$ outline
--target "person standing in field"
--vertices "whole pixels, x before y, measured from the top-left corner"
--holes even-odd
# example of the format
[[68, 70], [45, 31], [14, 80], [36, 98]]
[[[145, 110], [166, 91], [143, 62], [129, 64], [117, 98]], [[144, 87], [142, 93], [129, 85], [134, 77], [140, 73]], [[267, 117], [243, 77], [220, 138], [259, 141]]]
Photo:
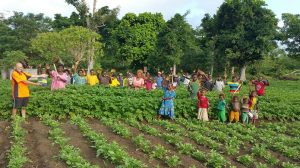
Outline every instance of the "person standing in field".
[[93, 86], [100, 83], [99, 82], [97, 75], [95, 74], [93, 69], [91, 69], [89, 74], [88, 74], [86, 78], [87, 78], [87, 83], [91, 86]]
[[218, 117], [219, 121], [224, 123], [226, 120], [226, 104], [225, 97], [223, 93], [219, 94], [219, 100], [217, 108], [218, 108]]
[[188, 89], [190, 93], [191, 98], [194, 99], [196, 98], [198, 92], [200, 87], [200, 83], [199, 82], [196, 74], [195, 73], [192, 77], [192, 81], [189, 83], [188, 88]]
[[244, 124], [248, 124], [249, 122], [249, 110], [248, 97], [243, 97], [242, 100], [242, 113], [241, 117], [243, 125]]
[[117, 78], [118, 81], [120, 85], [118, 86], [123, 87], [124, 85], [124, 80], [122, 72], [121, 74], [120, 72]]
[[158, 72], [158, 74], [156, 78], [156, 87], [158, 88], [162, 88], [162, 84], [163, 80], [162, 73], [160, 72]]
[[237, 77], [235, 75], [234, 77], [233, 75], [232, 80], [231, 82], [227, 82], [227, 84], [228, 84], [230, 89], [230, 93], [233, 95], [234, 94], [238, 94], [241, 88], [241, 86], [240, 82], [239, 82]]
[[233, 96], [231, 104], [230, 113], [229, 119], [230, 123], [234, 122], [232, 121], [239, 122], [240, 112], [240, 103], [238, 99], [238, 96]]
[[198, 99], [198, 114], [197, 119], [200, 120], [205, 121], [209, 121], [208, 114], [209, 102], [207, 97], [206, 96], [206, 91], [207, 90], [203, 89], [197, 93]]
[[134, 77], [132, 73], [128, 70], [127, 73], [127, 86], [130, 88], [134, 87], [133, 86], [133, 79]]
[[248, 101], [250, 113], [249, 112], [250, 119], [251, 117], [252, 124], [255, 124], [257, 119], [258, 119], [259, 106], [259, 102], [256, 96], [256, 92], [254, 91], [252, 91], [249, 97], [249, 103]]
[[151, 91], [152, 89], [152, 80], [150, 75], [149, 72], [145, 78], [145, 86], [146, 90]]
[[12, 81], [11, 79], [12, 85], [12, 93], [13, 101], [12, 118], [15, 118], [16, 114], [18, 109], [21, 109], [21, 114], [23, 118], [26, 118], [26, 107], [28, 103], [30, 95], [28, 85], [40, 86], [43, 85], [39, 83], [35, 83], [28, 80], [31, 77], [35, 77], [40, 78], [38, 77], [45, 78], [49, 75], [44, 74], [40, 75], [34, 75], [27, 73], [23, 71], [23, 65], [20, 63], [16, 63], [14, 71], [12, 73]]
[[67, 86], [69, 84], [71, 84], [72, 78], [72, 76], [70, 70], [66, 69], [65, 68], [64, 73], [66, 73], [67, 77], [67, 83], [66, 81]]
[[133, 78], [133, 86], [135, 89], [136, 90], [140, 89], [146, 87], [144, 86], [145, 84], [143, 77], [143, 71], [141, 70], [137, 70], [137, 76]]
[[78, 85], [85, 85], [86, 83], [86, 77], [84, 75], [83, 70], [79, 70], [77, 75], [77, 73], [76, 72], [73, 76], [73, 84]]
[[100, 85], [109, 86], [110, 82], [110, 77], [108, 76], [106, 71], [104, 71], [101, 73], [102, 74], [98, 76], [98, 78], [100, 81]]
[[[61, 63], [60, 65], [59, 63], [57, 71], [54, 70], [50, 72], [50, 76], [52, 77], [52, 81], [51, 88], [52, 91], [60, 89], [64, 89], [67, 82], [67, 75], [68, 74], [64, 73], [64, 67]], [[48, 70], [50, 67], [49, 65]]]
[[269, 86], [269, 85], [268, 81], [264, 81], [263, 82], [262, 77], [259, 77], [257, 81], [252, 81], [252, 85], [253, 83], [255, 87], [255, 90], [258, 96], [262, 96], [264, 95], [265, 87], [265, 86]]
[[224, 81], [222, 80], [221, 76], [218, 76], [216, 81], [215, 82], [215, 88], [217, 92], [222, 93], [223, 93], [223, 91], [225, 87]]
[[162, 118], [160, 117], [162, 116], [166, 116], [170, 118], [170, 119], [174, 119], [175, 117], [174, 104], [174, 100], [176, 95], [174, 90], [173, 89], [172, 83], [168, 83], [167, 86], [168, 87], [163, 87], [164, 95], [162, 99], [162, 102], [161, 107], [158, 113], [158, 119]]
[[111, 81], [109, 86], [112, 87], [116, 87], [120, 86], [120, 83], [116, 77], [115, 74], [112, 74], [111, 76], [111, 80], [109, 81]]
[[48, 77], [46, 76], [48, 76], [45, 68], [43, 68], [42, 67], [41, 72], [38, 72], [42, 75], [46, 77], [39, 77], [38, 79], [38, 83], [39, 83], [43, 86], [45, 87], [48, 86]]

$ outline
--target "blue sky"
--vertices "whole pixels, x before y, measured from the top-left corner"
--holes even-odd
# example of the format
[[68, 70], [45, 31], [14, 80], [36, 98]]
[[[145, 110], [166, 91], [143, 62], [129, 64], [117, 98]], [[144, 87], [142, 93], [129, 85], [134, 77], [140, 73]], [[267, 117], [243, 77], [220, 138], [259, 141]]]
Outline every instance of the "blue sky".
[[[125, 14], [129, 12], [137, 13], [146, 12], [162, 12], [166, 20], [170, 18], [176, 13], [184, 14], [188, 9], [192, 12], [187, 16], [187, 20], [194, 28], [200, 24], [201, 20], [205, 13], [213, 14], [217, 11], [218, 7], [222, 4], [223, 0], [158, 0], [98, 0], [97, 7], [108, 6], [112, 8], [116, 7], [120, 7], [120, 12], [119, 17], [121, 18]], [[68, 5], [64, 0], [0, 0], [0, 12], [4, 13], [8, 16], [11, 15], [12, 11], [18, 11], [26, 13], [28, 12], [37, 13], [46, 13], [44, 14], [52, 18], [55, 13], [60, 13], [65, 16], [69, 16], [71, 12], [75, 10], [72, 6]], [[300, 0], [266, 0], [267, 5], [268, 3], [268, 8], [273, 10], [279, 19], [280, 19], [282, 13], [287, 13], [300, 14]], [[93, 0], [85, 0], [91, 6]], [[282, 23], [279, 23], [280, 26]]]

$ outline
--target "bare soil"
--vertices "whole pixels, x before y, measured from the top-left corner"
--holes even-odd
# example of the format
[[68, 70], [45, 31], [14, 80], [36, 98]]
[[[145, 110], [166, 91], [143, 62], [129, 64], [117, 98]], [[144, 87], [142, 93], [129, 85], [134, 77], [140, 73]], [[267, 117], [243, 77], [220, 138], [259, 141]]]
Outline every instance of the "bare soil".
[[139, 160], [147, 165], [149, 166], [147, 167], [156, 167], [158, 164], [161, 168], [163, 163], [160, 161], [155, 159], [151, 159], [150, 156], [138, 150], [138, 149], [134, 143], [129, 139], [123, 138], [120, 136], [113, 133], [111, 129], [100, 123], [100, 121], [95, 119], [89, 119], [87, 120], [90, 125], [96, 132], [104, 134], [107, 139], [111, 142], [115, 141], [116, 142], [121, 146], [123, 147], [123, 149], [129, 153], [129, 155], [138, 160]]
[[79, 148], [83, 158], [85, 159], [94, 165], [98, 165], [101, 167], [111, 168], [115, 167], [113, 164], [108, 161], [104, 159], [99, 156], [98, 158], [96, 155], [96, 149], [95, 151], [92, 147], [93, 144], [88, 141], [81, 133], [78, 127], [67, 122], [62, 124], [62, 129], [64, 130], [65, 134], [65, 136], [69, 138], [69, 143], [74, 146], [78, 148]]
[[6, 157], [8, 149], [9, 151], [10, 145], [10, 138], [9, 140], [10, 133], [10, 123], [7, 121], [0, 121], [0, 168], [2, 168], [6, 167], [7, 163], [7, 159]]
[[27, 130], [27, 133], [25, 139], [25, 145], [27, 149], [27, 155], [30, 160], [24, 167], [27, 168], [67, 168], [67, 166], [64, 162], [59, 159], [59, 150], [57, 146], [52, 144], [51, 140], [48, 139], [48, 136], [49, 128], [43, 124], [37, 119], [33, 118], [28, 119], [29, 123], [25, 123], [23, 124], [23, 128]]

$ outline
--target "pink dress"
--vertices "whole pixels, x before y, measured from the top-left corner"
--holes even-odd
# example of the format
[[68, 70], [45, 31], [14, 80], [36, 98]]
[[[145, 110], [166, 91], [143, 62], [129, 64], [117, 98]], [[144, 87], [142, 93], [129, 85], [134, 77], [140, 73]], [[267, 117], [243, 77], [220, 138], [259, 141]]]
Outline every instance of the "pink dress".
[[[61, 75], [59, 75], [56, 71], [52, 71], [51, 73], [52, 79], [51, 89], [52, 91], [54, 90], [61, 89], [65, 88], [66, 82], [67, 84], [67, 79], [68, 77], [66, 73], [64, 73]], [[57, 78], [60, 77], [60, 79]]]
[[138, 89], [143, 87], [145, 83], [144, 84], [144, 79], [142, 78], [137, 79], [135, 76], [133, 79], [133, 85], [135, 89]]
[[145, 84], [147, 90], [152, 90], [152, 84], [151, 80], [146, 80], [145, 81], [144, 80]]

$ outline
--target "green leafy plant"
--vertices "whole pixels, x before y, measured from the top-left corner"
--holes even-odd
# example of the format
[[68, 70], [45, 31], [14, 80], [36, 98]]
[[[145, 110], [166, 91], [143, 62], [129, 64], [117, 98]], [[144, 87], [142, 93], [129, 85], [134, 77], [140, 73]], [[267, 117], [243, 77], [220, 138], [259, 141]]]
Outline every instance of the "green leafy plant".
[[83, 158], [81, 155], [79, 148], [77, 148], [73, 146], [68, 144], [68, 138], [66, 138], [65, 139], [63, 130], [60, 127], [60, 123], [54, 120], [49, 116], [43, 116], [42, 119], [43, 122], [50, 127], [49, 133], [50, 139], [52, 139], [55, 144], [59, 145], [60, 149], [60, 153], [59, 155], [62, 160], [64, 160], [67, 165], [74, 168], [80, 167], [83, 168], [96, 168], [99, 166], [93, 165]]
[[168, 155], [166, 158], [166, 162], [169, 167], [179, 167], [182, 163], [179, 157], [175, 155], [174, 155], [170, 157]]
[[255, 162], [254, 158], [253, 157], [253, 156], [247, 154], [245, 155], [239, 156], [237, 157], [237, 161], [238, 161], [244, 165], [248, 167], [254, 166], [253, 165]]
[[153, 150], [151, 154], [151, 157], [161, 159], [165, 158], [168, 152], [164, 147], [165, 146], [160, 145], [156, 145]]
[[11, 143], [12, 145], [8, 152], [8, 156], [7, 156], [9, 161], [7, 166], [10, 168], [19, 168], [23, 167], [25, 163], [29, 161], [29, 160], [26, 156], [26, 148], [24, 145], [25, 138], [26, 132], [21, 126], [24, 121], [24, 119], [18, 116], [15, 116], [17, 117], [13, 119], [12, 124], [12, 131], [11, 135], [12, 139]]

